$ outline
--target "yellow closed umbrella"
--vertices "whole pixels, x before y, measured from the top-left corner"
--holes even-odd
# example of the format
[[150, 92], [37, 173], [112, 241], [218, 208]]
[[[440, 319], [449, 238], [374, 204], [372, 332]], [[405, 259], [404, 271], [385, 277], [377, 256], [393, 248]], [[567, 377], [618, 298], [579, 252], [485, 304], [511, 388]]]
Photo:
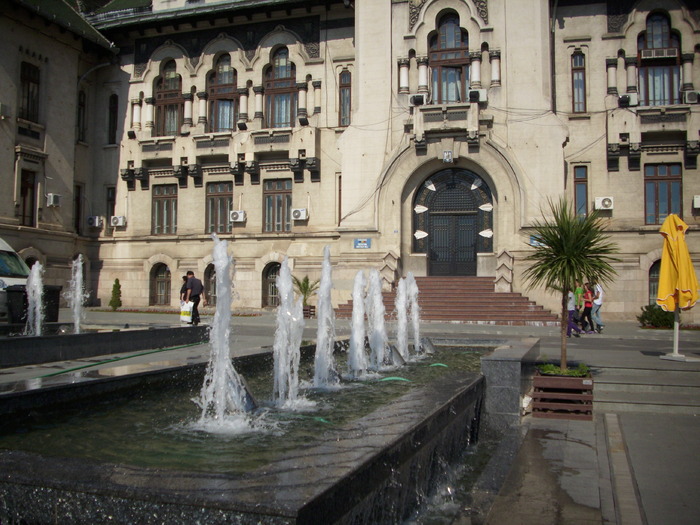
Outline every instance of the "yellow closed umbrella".
[[667, 354], [661, 358], [679, 360], [690, 360], [678, 353], [678, 330], [680, 322], [679, 312], [693, 307], [698, 299], [698, 281], [696, 275], [685, 239], [685, 233], [688, 228], [687, 224], [675, 214], [670, 214], [665, 220], [660, 230], [661, 234], [664, 238], [657, 297], [657, 304], [667, 311], [675, 311], [674, 334], [674, 348], [672, 354]]

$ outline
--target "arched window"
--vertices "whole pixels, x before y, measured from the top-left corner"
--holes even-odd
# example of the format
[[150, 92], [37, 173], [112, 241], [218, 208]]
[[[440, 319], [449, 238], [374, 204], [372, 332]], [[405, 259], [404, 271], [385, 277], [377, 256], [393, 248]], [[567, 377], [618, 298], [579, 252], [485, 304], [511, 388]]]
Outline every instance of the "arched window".
[[339, 76], [339, 126], [349, 126], [351, 119], [351, 73], [347, 70], [342, 70]]
[[156, 136], [169, 136], [179, 134], [183, 120], [184, 108], [184, 99], [182, 95], [182, 87], [181, 78], [176, 69], [176, 64], [174, 60], [170, 60], [162, 67], [162, 73], [156, 82], [155, 97], [155, 108], [156, 112], [155, 131]]
[[231, 66], [231, 58], [229, 54], [224, 54], [218, 58], [214, 71], [209, 74], [208, 79], [208, 95], [210, 110], [210, 131], [214, 132], [234, 130], [238, 117], [237, 71]]
[[658, 284], [659, 280], [660, 272], [661, 261], [659, 260], [652, 264], [649, 270], [648, 280], [649, 298], [649, 304], [653, 305], [656, 304], [656, 300], [658, 295]]
[[118, 116], [118, 95], [113, 94], [109, 97], [108, 114], [108, 140], [107, 138], [108, 144], [116, 144], [117, 140]]
[[281, 266], [279, 263], [270, 263], [265, 268], [263, 272], [263, 290], [262, 292], [263, 296], [262, 307], [275, 307], [279, 305], [279, 297], [276, 283], [276, 279], [279, 274]]
[[441, 18], [437, 32], [430, 38], [429, 47], [430, 51], [429, 60], [429, 65], [432, 71], [432, 99], [434, 103], [445, 103], [462, 102], [468, 100], [467, 90], [469, 86], [469, 61], [468, 35], [466, 31], [461, 29], [459, 23], [459, 17], [455, 14], [448, 14]]
[[571, 60], [572, 82], [572, 91], [573, 113], [582, 113], [586, 112], [586, 84], [585, 77], [586, 69], [585, 56], [580, 50], [576, 50], [572, 56]]
[[216, 270], [215, 265], [209, 264], [206, 269], [204, 275], [204, 282], [205, 294], [207, 301], [210, 306], [216, 306], [217, 297], [216, 280]]
[[670, 22], [667, 16], [658, 13], [648, 16], [646, 31], [639, 35], [638, 43], [640, 104], [650, 106], [680, 104], [680, 39], [671, 29]]
[[160, 263], [153, 267], [151, 272], [150, 287], [150, 305], [170, 305], [171, 273], [167, 265]]
[[272, 63], [267, 69], [265, 81], [266, 113], [268, 128], [292, 127], [296, 118], [297, 105], [296, 72], [295, 65], [289, 60], [289, 52], [287, 48], [280, 48], [273, 54]]

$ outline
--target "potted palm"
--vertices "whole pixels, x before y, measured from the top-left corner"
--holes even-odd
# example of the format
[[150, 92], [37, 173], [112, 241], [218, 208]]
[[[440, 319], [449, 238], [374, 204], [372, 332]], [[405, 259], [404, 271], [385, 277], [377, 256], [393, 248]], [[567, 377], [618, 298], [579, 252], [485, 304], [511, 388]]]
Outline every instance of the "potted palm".
[[293, 281], [296, 292], [301, 296], [302, 300], [304, 318], [309, 318], [316, 314], [314, 306], [307, 304], [311, 296], [319, 287], [319, 280], [311, 282], [308, 276], [306, 276], [302, 279], [292, 276]]
[[[549, 200], [550, 218], [535, 221], [533, 225], [534, 251], [524, 259], [531, 265], [524, 272], [528, 287], [544, 286], [548, 291], [559, 294], [561, 298], [561, 349], [559, 366], [549, 364], [544, 371], [538, 373], [533, 381], [535, 389], [535, 412], [538, 399], [546, 410], [552, 410], [552, 404], [572, 400], [579, 406], [582, 400], [590, 404], [589, 413], [592, 408], [592, 381], [589, 370], [584, 366], [569, 371], [567, 360], [568, 295], [576, 280], [587, 279], [605, 284], [617, 274], [611, 264], [620, 260], [613, 256], [618, 250], [616, 244], [610, 241], [602, 220], [596, 211], [585, 215], [579, 215], [564, 197], [557, 202]], [[559, 397], [555, 395], [557, 388], [564, 391]], [[571, 387], [565, 387], [569, 378], [573, 379]]]

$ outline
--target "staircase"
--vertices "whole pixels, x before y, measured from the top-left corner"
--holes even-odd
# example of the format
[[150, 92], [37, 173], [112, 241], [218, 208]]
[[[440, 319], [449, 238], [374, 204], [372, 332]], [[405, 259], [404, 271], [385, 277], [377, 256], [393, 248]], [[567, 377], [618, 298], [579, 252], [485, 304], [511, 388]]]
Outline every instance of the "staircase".
[[[422, 321], [447, 321], [478, 324], [515, 325], [531, 325], [546, 326], [558, 324], [557, 318], [550, 312], [518, 293], [494, 292], [494, 279], [490, 277], [416, 277], [419, 293], [418, 299]], [[395, 291], [383, 293], [384, 304], [388, 318], [395, 317]], [[336, 318], [350, 318], [352, 314], [352, 300], [336, 309]]]
[[610, 367], [592, 367], [594, 378], [594, 410], [598, 412], [658, 412], [680, 414], [700, 414], [700, 371], [685, 369], [634, 369]]

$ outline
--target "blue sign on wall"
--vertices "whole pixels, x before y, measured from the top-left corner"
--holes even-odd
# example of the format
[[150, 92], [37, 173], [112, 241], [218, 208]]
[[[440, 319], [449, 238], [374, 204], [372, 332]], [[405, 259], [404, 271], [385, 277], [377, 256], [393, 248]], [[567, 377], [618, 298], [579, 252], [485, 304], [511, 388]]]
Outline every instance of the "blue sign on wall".
[[369, 249], [371, 246], [371, 239], [369, 238], [358, 238], [354, 239], [354, 248], [357, 249]]

